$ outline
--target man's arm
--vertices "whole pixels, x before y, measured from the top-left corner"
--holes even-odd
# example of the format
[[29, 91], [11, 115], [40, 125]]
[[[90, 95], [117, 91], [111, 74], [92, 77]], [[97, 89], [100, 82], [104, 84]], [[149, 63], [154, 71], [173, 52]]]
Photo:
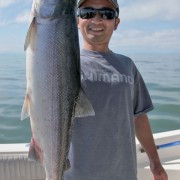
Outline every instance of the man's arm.
[[154, 176], [154, 179], [163, 180], [167, 180], [168, 178], [166, 173], [164, 169], [161, 164], [158, 153], [157, 152], [156, 146], [154, 142], [154, 140], [149, 122], [149, 120], [146, 114], [141, 114], [143, 115], [136, 116], [134, 119], [135, 128], [136, 136], [146, 152], [148, 157], [150, 161], [150, 167], [152, 172]]

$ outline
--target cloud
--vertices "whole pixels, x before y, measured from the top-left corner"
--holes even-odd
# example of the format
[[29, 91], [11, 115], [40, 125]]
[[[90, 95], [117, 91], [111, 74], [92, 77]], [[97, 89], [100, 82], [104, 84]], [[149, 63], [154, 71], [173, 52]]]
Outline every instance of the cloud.
[[2, 19], [0, 19], [0, 27], [4, 26], [9, 24], [10, 23]]
[[171, 29], [167, 30], [163, 30], [154, 32], [147, 32], [140, 30], [129, 30], [118, 32], [118, 31], [114, 33], [111, 43], [111, 45], [113, 48], [117, 48], [117, 47], [121, 49], [122, 48], [139, 48], [139, 50], [142, 49], [146, 48], [148, 52], [148, 50], [150, 50], [154, 49], [155, 50], [159, 50], [157, 49], [168, 51], [175, 50], [179, 52], [180, 46], [180, 29]]
[[18, 23], [24, 23], [25, 21], [25, 23], [29, 21], [30, 11], [31, 10], [27, 10], [22, 13], [18, 15], [17, 16], [14, 21]]
[[26, 1], [22, 0], [0, 0], [0, 8], [6, 8], [14, 4], [17, 5], [17, 4], [22, 5], [20, 6], [32, 4], [32, 0], [24, 0]]
[[7, 20], [3, 17], [1, 11], [0, 13], [0, 27], [8, 25], [10, 23], [9, 20]]
[[126, 45], [136, 45], [143, 46], [145, 45], [151, 47], [158, 47], [156, 46], [162, 47], [166, 47], [180, 45], [180, 41], [177, 40], [180, 40], [180, 30], [162, 30], [160, 31], [155, 32], [151, 32], [135, 31], [123, 32], [122, 37], [124, 33], [123, 44]]
[[3, 17], [0, 13], [0, 27], [7, 26], [11, 25], [16, 24], [28, 23], [29, 22], [30, 10], [26, 10], [24, 11], [13, 18], [11, 18]]
[[[0, 0], [0, 27], [8, 27], [9, 25], [27, 23], [29, 18], [29, 13], [31, 9], [32, 0]], [[26, 10], [27, 9], [29, 10]]]
[[169, 20], [173, 20], [180, 19], [180, 13], [179, 9], [180, 5], [180, 1], [178, 0], [170, 0], [172, 1], [166, 0], [149, 0], [151, 1], [143, 0], [136, 0], [132, 2], [128, 4], [127, 4], [121, 8], [120, 9], [120, 15], [122, 19], [129, 20], [137, 20], [152, 19]]
[[9, 6], [13, 4], [18, 2], [18, 0], [0, 0], [0, 8], [4, 8]]

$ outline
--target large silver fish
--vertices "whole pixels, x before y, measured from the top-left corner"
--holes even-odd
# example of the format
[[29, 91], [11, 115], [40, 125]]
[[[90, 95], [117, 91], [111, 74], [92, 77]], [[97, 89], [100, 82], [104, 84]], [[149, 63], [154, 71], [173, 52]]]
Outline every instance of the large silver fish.
[[63, 172], [67, 169], [69, 165], [67, 157], [71, 136], [73, 118], [83, 116], [94, 115], [93, 108], [81, 88], [80, 73], [80, 63], [79, 44], [76, 20], [76, 0], [34, 0], [32, 5], [31, 20], [30, 26], [27, 35], [25, 44], [26, 56], [26, 68], [27, 90], [21, 116], [22, 120], [30, 116], [31, 127], [32, 131], [32, 138], [29, 153], [29, 158], [37, 160], [45, 167], [46, 175], [46, 180], [63, 180]]

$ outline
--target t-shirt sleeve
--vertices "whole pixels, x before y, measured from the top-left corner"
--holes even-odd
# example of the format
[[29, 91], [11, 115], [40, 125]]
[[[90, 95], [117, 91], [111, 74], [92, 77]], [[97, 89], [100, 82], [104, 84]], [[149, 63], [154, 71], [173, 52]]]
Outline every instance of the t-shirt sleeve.
[[144, 81], [140, 73], [136, 67], [135, 65], [134, 70], [135, 76], [134, 83], [134, 93], [133, 104], [134, 112], [134, 116], [137, 116], [141, 114], [146, 113], [154, 109], [151, 98]]

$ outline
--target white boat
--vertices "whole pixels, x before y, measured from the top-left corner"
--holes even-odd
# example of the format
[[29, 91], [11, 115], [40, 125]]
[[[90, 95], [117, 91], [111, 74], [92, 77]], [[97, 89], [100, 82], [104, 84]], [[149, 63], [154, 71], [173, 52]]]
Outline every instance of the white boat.
[[[44, 168], [38, 163], [33, 162], [28, 160], [28, 154], [29, 144], [0, 144], [0, 180], [45, 180], [45, 175]], [[174, 130], [176, 131], [171, 131], [159, 133], [153, 135], [156, 143], [160, 147], [158, 151], [161, 160], [164, 168], [165, 168], [168, 174], [169, 180], [180, 180], [180, 130]], [[138, 180], [153, 180], [152, 175], [149, 166], [149, 162], [145, 153], [141, 151], [142, 149], [138, 141], [136, 141], [137, 152], [138, 168]]]
[[[163, 166], [165, 168], [168, 175], [168, 180], [180, 180], [180, 130], [175, 130], [173, 131], [169, 131], [161, 133], [158, 133], [153, 135], [155, 140], [156, 145], [159, 145], [160, 149], [159, 147], [158, 153]], [[138, 170], [138, 180], [151, 180], [153, 179], [152, 176], [149, 166], [149, 162], [146, 154], [141, 152], [141, 148], [142, 149], [138, 141], [136, 141], [137, 152]]]

